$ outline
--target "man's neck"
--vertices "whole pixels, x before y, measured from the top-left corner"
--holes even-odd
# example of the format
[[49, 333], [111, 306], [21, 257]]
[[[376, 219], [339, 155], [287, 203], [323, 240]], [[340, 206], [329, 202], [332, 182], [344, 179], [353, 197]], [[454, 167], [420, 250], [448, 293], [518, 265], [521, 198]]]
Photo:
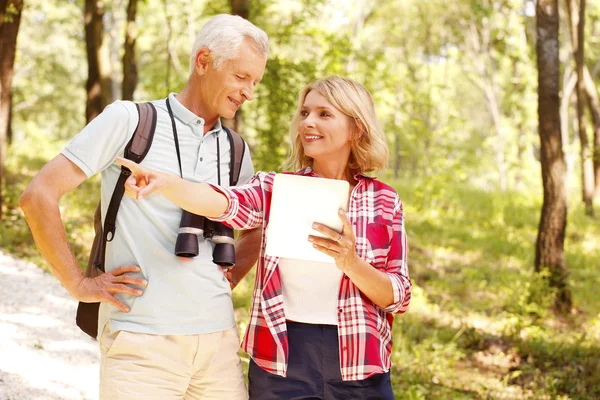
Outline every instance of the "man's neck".
[[205, 123], [204, 128], [204, 134], [211, 130], [213, 126], [217, 123], [218, 115], [208, 116], [210, 114], [207, 110], [200, 98], [199, 90], [195, 90], [188, 82], [179, 94], [176, 95], [177, 100], [186, 108], [196, 115], [204, 119]]

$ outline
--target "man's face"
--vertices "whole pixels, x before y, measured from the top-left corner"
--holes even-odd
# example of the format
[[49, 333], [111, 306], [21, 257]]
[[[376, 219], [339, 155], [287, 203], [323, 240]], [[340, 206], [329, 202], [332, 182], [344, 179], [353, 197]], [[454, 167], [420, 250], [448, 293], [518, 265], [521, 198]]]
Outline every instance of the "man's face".
[[208, 65], [203, 77], [203, 83], [201, 87], [201, 95], [208, 114], [205, 118], [216, 117], [220, 116], [229, 119], [234, 118], [236, 112], [244, 102], [252, 100], [254, 95], [254, 88], [262, 78], [266, 64], [266, 57], [256, 50], [250, 39], [246, 38], [242, 43], [235, 57], [225, 62], [219, 69], [215, 69], [212, 64]]

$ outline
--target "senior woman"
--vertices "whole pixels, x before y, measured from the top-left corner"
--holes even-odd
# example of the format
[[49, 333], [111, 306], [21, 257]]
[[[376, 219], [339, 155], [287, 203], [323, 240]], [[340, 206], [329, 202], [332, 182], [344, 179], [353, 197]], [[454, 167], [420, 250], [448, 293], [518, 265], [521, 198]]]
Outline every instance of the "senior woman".
[[376, 115], [372, 96], [363, 86], [349, 79], [333, 76], [311, 83], [300, 93], [298, 106], [290, 128], [292, 148], [290, 164], [299, 175], [345, 180], [350, 184], [348, 211], [338, 213], [344, 225], [341, 233], [320, 224], [312, 226], [326, 237], [308, 236], [314, 247], [333, 258], [336, 264], [271, 257], [264, 253], [274, 173], [259, 172], [248, 185], [224, 188], [209, 184], [188, 182], [176, 176], [149, 170], [127, 160], [119, 159], [119, 163], [131, 169], [132, 175], [126, 184], [128, 193], [140, 200], [152, 193], [161, 193], [187, 211], [227, 223], [236, 229], [250, 229], [262, 226], [263, 240], [252, 300], [250, 320], [241, 346], [251, 357], [249, 369], [249, 395], [257, 399], [367, 399], [393, 399], [390, 377], [393, 314], [405, 312], [410, 302], [411, 288], [407, 266], [407, 245], [402, 204], [394, 188], [364, 174], [383, 168], [387, 162], [388, 149]]

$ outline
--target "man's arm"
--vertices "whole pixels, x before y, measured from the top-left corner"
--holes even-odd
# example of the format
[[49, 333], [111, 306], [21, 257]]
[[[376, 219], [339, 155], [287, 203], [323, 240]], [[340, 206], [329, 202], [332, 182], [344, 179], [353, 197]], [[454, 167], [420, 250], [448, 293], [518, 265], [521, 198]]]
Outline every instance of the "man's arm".
[[262, 227], [261, 227], [250, 230], [245, 230], [239, 231], [235, 244], [236, 254], [236, 265], [232, 270], [226, 273], [226, 276], [230, 283], [232, 290], [241, 281], [257, 262], [259, 256], [262, 236]]
[[140, 270], [138, 266], [132, 265], [123, 266], [95, 278], [86, 278], [80, 268], [75, 258], [68, 247], [66, 234], [60, 214], [58, 203], [62, 196], [78, 187], [86, 178], [85, 172], [61, 154], [44, 166], [28, 186], [19, 199], [19, 205], [23, 212], [32, 232], [35, 241], [41, 253], [49, 265], [51, 270], [65, 288], [77, 299], [84, 302], [96, 302], [103, 301], [108, 302], [125, 312], [129, 311], [128, 307], [113, 297], [117, 293], [125, 293], [137, 296], [142, 294], [141, 290], [127, 286], [127, 284], [142, 286], [146, 285], [145, 281], [126, 274], [128, 272], [136, 272]]

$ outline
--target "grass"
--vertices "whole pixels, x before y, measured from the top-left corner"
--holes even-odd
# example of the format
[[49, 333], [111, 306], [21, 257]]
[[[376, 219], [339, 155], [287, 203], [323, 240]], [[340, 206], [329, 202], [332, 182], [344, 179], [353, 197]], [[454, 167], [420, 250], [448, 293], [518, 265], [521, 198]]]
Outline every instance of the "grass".
[[[533, 193], [495, 193], [448, 182], [442, 186], [409, 180], [394, 184], [405, 204], [406, 224], [410, 246], [409, 258], [414, 290], [411, 307], [406, 314], [397, 316], [394, 326], [393, 386], [398, 399], [600, 399], [600, 297], [596, 294], [600, 279], [600, 225], [597, 220], [586, 217], [573, 195], [569, 210], [565, 254], [569, 272], [569, 287], [573, 293], [574, 309], [570, 315], [558, 317], [551, 310], [553, 293], [542, 276], [533, 273], [534, 248], [541, 203], [538, 189]], [[18, 197], [28, 182], [47, 160], [60, 149], [60, 143], [37, 151], [13, 149], [8, 164], [0, 246], [3, 250], [41, 265], [45, 265], [36, 249], [27, 226], [17, 206]], [[81, 265], [85, 265], [92, 238], [92, 216], [98, 197], [98, 181], [90, 180], [62, 200], [61, 209], [67, 228], [70, 245]], [[252, 274], [234, 290], [234, 303], [241, 332], [246, 327], [253, 283]]]
[[442, 196], [424, 196], [418, 185], [396, 184], [404, 203], [410, 244], [409, 261], [415, 291], [410, 312], [395, 319], [394, 389], [398, 395], [410, 398], [444, 399], [531, 398], [591, 399], [600, 397], [600, 298], [595, 294], [600, 280], [597, 269], [600, 264], [600, 228], [598, 221], [585, 217], [581, 207], [571, 204], [565, 248], [569, 275], [569, 286], [573, 293], [575, 311], [566, 317], [557, 317], [550, 310], [553, 294], [544, 277], [533, 273], [533, 258], [541, 203], [529, 194], [511, 193], [491, 193], [458, 185], [447, 186]]

